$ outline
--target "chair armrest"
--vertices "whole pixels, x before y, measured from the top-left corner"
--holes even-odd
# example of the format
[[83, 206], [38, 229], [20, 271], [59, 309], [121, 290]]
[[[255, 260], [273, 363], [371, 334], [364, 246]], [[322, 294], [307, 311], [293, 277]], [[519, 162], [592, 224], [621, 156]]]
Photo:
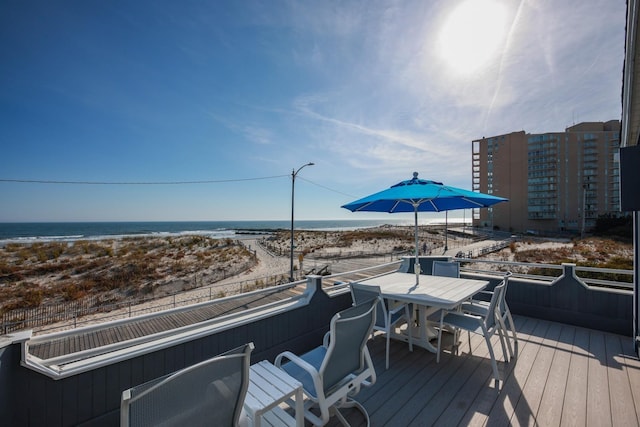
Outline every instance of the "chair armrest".
[[494, 292], [492, 291], [483, 290], [475, 294], [469, 301], [478, 301], [489, 302]]
[[411, 308], [412, 304], [402, 304], [400, 305], [399, 305], [393, 309], [388, 311], [389, 313], [389, 315], [393, 315], [397, 313], [402, 310], [404, 310], [408, 307], [411, 312]]
[[330, 343], [330, 331], [326, 332], [323, 338], [323, 346], [326, 348], [328, 348]]
[[279, 354], [276, 358], [274, 364], [277, 368], [282, 368], [282, 359], [285, 358], [291, 362], [297, 365], [312, 375], [317, 373], [316, 369], [310, 364], [298, 356], [293, 353], [289, 351], [286, 351]]

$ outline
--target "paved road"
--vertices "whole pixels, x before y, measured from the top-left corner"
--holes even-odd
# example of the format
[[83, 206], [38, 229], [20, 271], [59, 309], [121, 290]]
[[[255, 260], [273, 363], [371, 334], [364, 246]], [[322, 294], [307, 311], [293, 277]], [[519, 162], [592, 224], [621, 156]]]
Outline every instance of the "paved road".
[[248, 280], [252, 280], [280, 274], [288, 276], [290, 267], [290, 259], [286, 257], [276, 256], [265, 250], [262, 246], [258, 244], [256, 239], [244, 239], [240, 241], [249, 249], [255, 253], [258, 259], [258, 265], [244, 273], [234, 276], [229, 277], [221, 281], [216, 282], [216, 286], [228, 284]]

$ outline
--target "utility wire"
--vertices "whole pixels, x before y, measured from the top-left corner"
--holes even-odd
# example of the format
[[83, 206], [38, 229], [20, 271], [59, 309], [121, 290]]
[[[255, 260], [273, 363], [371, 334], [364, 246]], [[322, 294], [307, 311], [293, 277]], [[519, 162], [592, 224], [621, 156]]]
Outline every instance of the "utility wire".
[[[264, 180], [288, 177], [290, 175], [278, 175], [274, 176], [235, 179], [213, 180], [181, 181], [91, 181], [75, 181], [53, 180], [19, 179], [0, 178], [0, 182], [11, 183], [29, 183], [33, 184], [62, 185], [191, 185], [212, 184], [238, 182]], [[355, 199], [355, 196], [331, 188], [299, 176], [297, 178], [305, 181], [313, 185], [344, 196]]]
[[287, 177], [289, 175], [279, 175], [275, 176], [248, 178], [217, 180], [182, 181], [149, 181], [131, 182], [109, 181], [73, 181], [51, 180], [12, 179], [6, 179], [0, 178], [0, 182], [21, 183], [52, 184], [88, 185], [181, 185], [206, 184], [237, 182], [263, 180]]
[[358, 197], [336, 190], [328, 187], [309, 180], [303, 177], [298, 176], [297, 179], [303, 180], [317, 186], [338, 194], [346, 196], [355, 199]]

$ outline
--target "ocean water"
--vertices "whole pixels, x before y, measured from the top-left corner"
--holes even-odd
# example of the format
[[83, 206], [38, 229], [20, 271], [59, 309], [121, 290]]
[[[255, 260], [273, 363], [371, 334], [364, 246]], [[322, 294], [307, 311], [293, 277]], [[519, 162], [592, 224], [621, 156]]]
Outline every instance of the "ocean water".
[[[0, 223], [0, 245], [13, 242], [22, 243], [50, 241], [96, 240], [108, 238], [118, 238], [136, 236], [166, 236], [192, 234], [204, 235], [216, 238], [237, 238], [261, 232], [267, 232], [281, 229], [290, 230], [290, 221], [209, 221], [187, 222], [175, 221], [177, 222], [64, 222], [42, 223]], [[388, 224], [393, 225], [413, 225], [406, 219], [388, 219], [386, 220], [333, 220], [295, 221], [295, 229], [300, 230], [345, 230], [372, 227]]]

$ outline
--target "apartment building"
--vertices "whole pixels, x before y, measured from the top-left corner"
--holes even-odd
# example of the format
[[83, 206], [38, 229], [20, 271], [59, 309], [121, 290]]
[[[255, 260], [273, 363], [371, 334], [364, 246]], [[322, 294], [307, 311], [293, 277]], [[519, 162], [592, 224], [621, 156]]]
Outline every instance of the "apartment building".
[[564, 231], [581, 232], [588, 231], [593, 227], [598, 216], [607, 213], [618, 214], [620, 209], [619, 186], [619, 156], [620, 123], [617, 119], [606, 122], [587, 122], [568, 127], [565, 131], [540, 134], [529, 134], [522, 131], [472, 141], [472, 162], [473, 190], [508, 198], [510, 202], [498, 204], [494, 208], [474, 210], [473, 225], [515, 232], [528, 232], [539, 233]]

